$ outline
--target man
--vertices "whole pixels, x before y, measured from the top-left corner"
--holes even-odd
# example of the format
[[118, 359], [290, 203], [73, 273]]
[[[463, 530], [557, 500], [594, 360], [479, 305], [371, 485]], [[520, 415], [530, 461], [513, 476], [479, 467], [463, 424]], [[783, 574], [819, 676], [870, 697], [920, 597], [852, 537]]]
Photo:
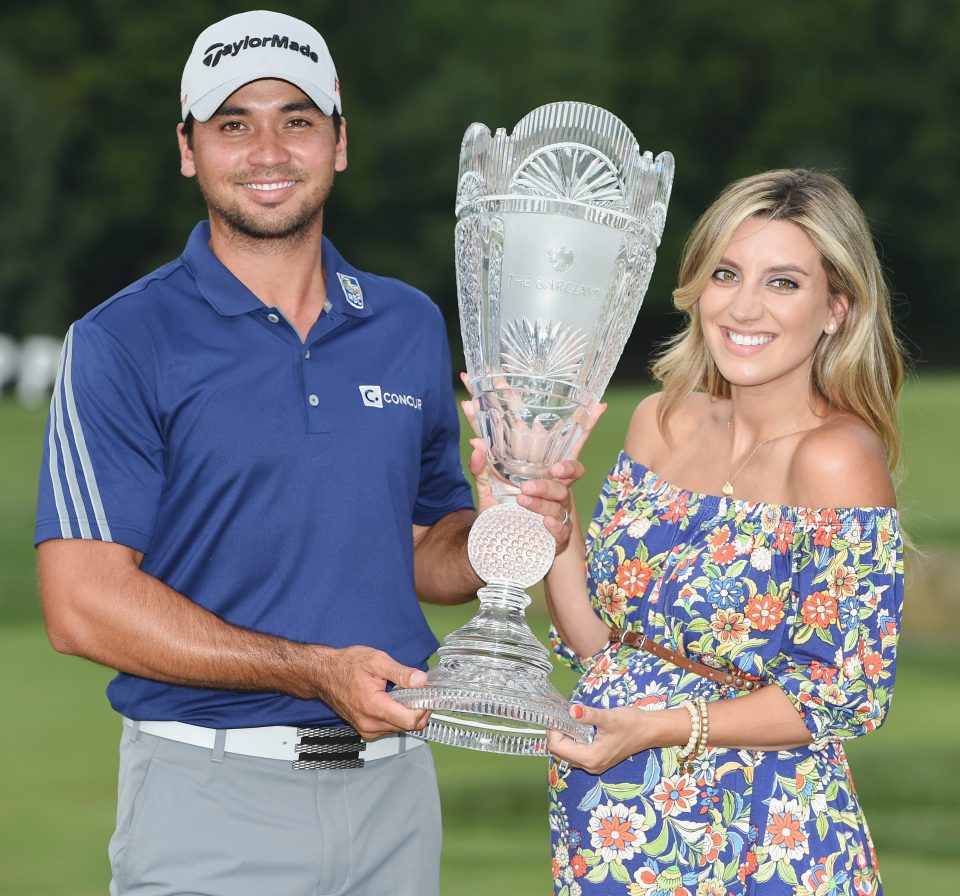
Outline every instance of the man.
[[[438, 891], [439, 810], [430, 750], [406, 731], [423, 729], [427, 713], [408, 710], [389, 697], [387, 685], [420, 686], [435, 642], [416, 601], [466, 601], [480, 584], [466, 560], [466, 534], [474, 517], [470, 492], [459, 465], [458, 430], [443, 319], [429, 299], [405, 284], [362, 272], [345, 261], [323, 234], [324, 204], [336, 174], [347, 166], [347, 134], [335, 69], [321, 35], [300, 20], [262, 10], [229, 17], [201, 33], [183, 71], [180, 173], [197, 179], [210, 216], [194, 230], [181, 257], [125, 289], [74, 324], [67, 335], [48, 426], [36, 531], [41, 595], [53, 647], [118, 669], [107, 695], [123, 719], [117, 828], [110, 845], [113, 894], [429, 894]], [[530, 484], [524, 503], [544, 516], [547, 527], [564, 545], [569, 491], [555, 482]], [[480, 475], [483, 461], [476, 452], [470, 467]]]

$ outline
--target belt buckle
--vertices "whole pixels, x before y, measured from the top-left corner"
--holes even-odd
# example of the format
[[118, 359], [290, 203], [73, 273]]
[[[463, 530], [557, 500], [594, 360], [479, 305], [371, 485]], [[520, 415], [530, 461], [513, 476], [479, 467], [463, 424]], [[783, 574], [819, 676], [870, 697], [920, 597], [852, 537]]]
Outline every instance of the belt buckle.
[[338, 727], [309, 727], [297, 729], [297, 742], [295, 746], [297, 757], [292, 767], [297, 770], [362, 768], [365, 760], [360, 755], [367, 745], [356, 730], [348, 726]]

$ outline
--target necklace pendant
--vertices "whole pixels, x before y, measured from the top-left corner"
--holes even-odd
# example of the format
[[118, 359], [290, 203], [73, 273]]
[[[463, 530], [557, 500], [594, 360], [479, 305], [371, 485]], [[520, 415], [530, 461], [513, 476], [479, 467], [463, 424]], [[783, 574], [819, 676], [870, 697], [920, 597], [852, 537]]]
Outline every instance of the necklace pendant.
[[723, 495], [727, 497], [731, 497], [734, 492], [734, 488], [732, 483], [728, 479], [723, 485], [721, 490]]

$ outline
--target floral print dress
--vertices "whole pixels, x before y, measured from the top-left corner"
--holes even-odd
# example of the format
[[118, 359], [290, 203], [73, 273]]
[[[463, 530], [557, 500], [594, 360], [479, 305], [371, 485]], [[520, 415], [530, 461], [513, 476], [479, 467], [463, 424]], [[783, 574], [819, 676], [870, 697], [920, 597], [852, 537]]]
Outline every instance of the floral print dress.
[[[797, 709], [814, 739], [811, 746], [775, 752], [711, 748], [695, 762], [692, 773], [679, 768], [674, 747], [640, 752], [598, 776], [551, 762], [549, 798], [555, 888], [558, 896], [625, 893], [629, 896], [724, 896], [749, 893], [824, 896], [882, 893], [874, 852], [841, 742], [879, 727], [891, 701], [902, 596], [902, 546], [896, 510], [889, 508], [804, 509], [707, 495], [676, 488], [622, 452], [606, 481], [587, 538], [587, 578], [595, 610], [609, 624], [643, 634], [692, 659], [722, 669], [733, 667], [779, 685]], [[591, 706], [658, 710], [702, 694], [711, 702], [740, 694], [620, 642], [589, 658], [578, 657], [552, 633], [554, 648], [582, 674], [572, 700]]]

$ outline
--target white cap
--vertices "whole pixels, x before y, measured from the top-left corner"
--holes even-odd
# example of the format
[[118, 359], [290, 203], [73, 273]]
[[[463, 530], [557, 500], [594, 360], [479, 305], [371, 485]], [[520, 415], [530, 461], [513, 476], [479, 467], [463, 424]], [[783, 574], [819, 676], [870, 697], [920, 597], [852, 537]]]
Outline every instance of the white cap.
[[342, 111], [339, 84], [333, 62], [324, 40], [316, 30], [301, 20], [280, 13], [259, 10], [233, 15], [210, 26], [198, 36], [184, 69], [181, 87], [181, 104], [183, 121], [190, 115], [200, 122], [207, 121], [233, 92], [256, 79], [273, 78], [290, 82], [305, 92], [326, 115]]

